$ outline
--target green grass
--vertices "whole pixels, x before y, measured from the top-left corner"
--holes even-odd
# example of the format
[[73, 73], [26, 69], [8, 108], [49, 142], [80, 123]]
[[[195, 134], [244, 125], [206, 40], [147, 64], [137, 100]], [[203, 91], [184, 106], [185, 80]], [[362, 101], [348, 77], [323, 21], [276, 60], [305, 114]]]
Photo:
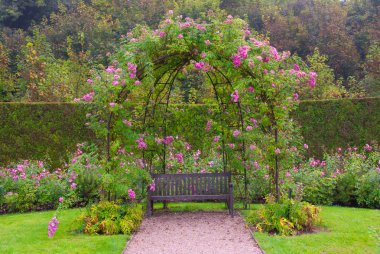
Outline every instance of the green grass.
[[60, 222], [58, 230], [55, 236], [49, 239], [47, 236], [47, 226], [55, 211], [43, 212], [38, 212], [21, 214], [3, 215], [0, 216], [0, 254], [33, 253], [68, 253], [72, 254], [79, 253], [98, 253], [121, 253], [125, 246], [128, 239], [127, 235], [103, 236], [92, 236], [73, 233], [73, 223], [80, 213], [80, 209], [65, 210], [61, 212], [59, 218]]
[[[375, 234], [371, 233], [371, 228], [380, 228], [380, 210], [339, 207], [322, 207], [322, 211], [321, 215], [323, 220], [323, 228], [319, 233], [305, 234], [291, 237], [275, 236], [271, 236], [265, 233], [254, 232], [254, 236], [266, 254], [314, 254], [321, 253], [325, 254], [329, 253], [334, 254], [365, 254], [380, 253], [379, 244], [375, 237]], [[255, 209], [260, 206], [254, 206]], [[247, 212], [242, 213], [247, 215]]]
[[[341, 254], [380, 253], [375, 235], [370, 232], [371, 227], [380, 228], [380, 210], [336, 207], [322, 207], [322, 217], [325, 229], [317, 233], [303, 235], [291, 237], [271, 236], [264, 233], [253, 233], [256, 239], [266, 254], [304, 254], [328, 253]], [[53, 215], [54, 211], [7, 215], [0, 216], [0, 253], [117, 253], [121, 253], [124, 248], [129, 237], [124, 235], [108, 236], [91, 236], [72, 233], [73, 222], [80, 213], [80, 209], [64, 210], [59, 217], [60, 221], [59, 228], [55, 237], [50, 239], [47, 236], [47, 224]], [[170, 212], [215, 211], [227, 211], [224, 203], [170, 203], [168, 207]], [[162, 212], [162, 204], [155, 204], [155, 212]], [[242, 208], [242, 204], [236, 204], [234, 208]], [[256, 209], [261, 205], [253, 205], [250, 209]], [[243, 216], [250, 211], [242, 211]]]

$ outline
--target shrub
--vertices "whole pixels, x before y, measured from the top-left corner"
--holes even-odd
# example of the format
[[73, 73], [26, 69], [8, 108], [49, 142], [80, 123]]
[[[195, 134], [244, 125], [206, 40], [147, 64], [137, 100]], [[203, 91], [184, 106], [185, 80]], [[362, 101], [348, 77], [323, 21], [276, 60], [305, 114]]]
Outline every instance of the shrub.
[[49, 172], [42, 161], [24, 161], [12, 166], [4, 168], [0, 168], [0, 212], [23, 212], [35, 210], [51, 209], [57, 206], [59, 201], [58, 200], [69, 188], [66, 179], [65, 173], [60, 170], [57, 170], [52, 173]]
[[119, 234], [129, 234], [137, 230], [142, 221], [143, 217], [143, 212], [141, 207], [128, 204], [121, 204], [120, 201], [114, 202], [105, 201], [101, 201], [100, 203], [93, 205], [86, 210], [79, 218], [79, 222], [81, 223], [81, 231], [87, 234], [104, 234], [108, 235]]
[[380, 167], [375, 171], [371, 171], [360, 177], [357, 183], [356, 196], [357, 194], [357, 202], [359, 206], [380, 209]]
[[319, 215], [321, 209], [307, 202], [303, 202], [291, 199], [285, 199], [280, 203], [276, 203], [272, 200], [267, 200], [267, 203], [263, 207], [253, 211], [247, 216], [247, 222], [255, 227], [259, 232], [267, 232], [272, 234], [287, 235], [295, 235], [302, 232], [311, 232], [321, 221]]

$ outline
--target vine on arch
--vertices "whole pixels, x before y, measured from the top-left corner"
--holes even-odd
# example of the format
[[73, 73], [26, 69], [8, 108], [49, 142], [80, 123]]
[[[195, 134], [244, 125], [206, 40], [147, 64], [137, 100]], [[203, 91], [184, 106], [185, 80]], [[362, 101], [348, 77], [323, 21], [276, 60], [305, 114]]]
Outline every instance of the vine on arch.
[[[199, 147], [206, 147], [205, 155], [221, 160], [223, 165], [211, 166], [206, 170], [219, 170], [227, 168], [245, 176], [245, 186], [257, 184], [247, 180], [255, 178], [265, 181], [278, 200], [280, 193], [282, 170], [291, 167], [300, 157], [299, 149], [301, 142], [294, 124], [289, 115], [298, 103], [298, 90], [305, 86], [315, 87], [316, 73], [302, 71], [298, 65], [292, 63], [289, 52], [280, 52], [261, 36], [250, 30], [246, 22], [229, 16], [225, 17], [209, 12], [203, 21], [176, 16], [170, 10], [156, 31], [144, 26], [138, 26], [124, 37], [121, 47], [113, 57], [113, 64], [102, 71], [94, 73], [94, 79], [87, 80], [92, 90], [81, 99], [90, 106], [90, 125], [100, 137], [107, 141], [107, 169], [110, 174], [128, 165], [121, 165], [117, 158], [121, 149], [130, 156], [130, 163], [152, 170], [154, 164], [168, 166], [166, 155], [175, 164], [172, 168], [202, 172], [204, 169], [199, 161], [200, 153]], [[207, 110], [210, 120], [198, 122], [206, 137], [198, 144], [188, 144], [180, 132], [177, 139], [173, 133], [174, 127], [169, 130], [167, 120], [169, 116], [178, 115], [179, 109], [169, 109], [170, 100], [177, 85], [177, 78], [184, 76], [190, 72], [196, 72], [203, 76], [217, 102], [216, 108], [210, 102], [210, 98], [205, 97], [206, 107], [217, 109], [220, 113], [212, 119], [212, 110]], [[164, 111], [157, 115], [162, 103], [166, 106]], [[148, 114], [152, 114], [151, 121], [147, 121]], [[224, 158], [228, 156], [228, 164]]]

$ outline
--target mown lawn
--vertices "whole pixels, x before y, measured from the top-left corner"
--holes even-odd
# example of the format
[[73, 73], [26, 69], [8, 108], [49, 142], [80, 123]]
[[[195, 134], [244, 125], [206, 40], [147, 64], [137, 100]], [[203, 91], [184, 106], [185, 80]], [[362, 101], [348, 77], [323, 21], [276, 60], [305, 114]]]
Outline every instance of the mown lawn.
[[[296, 254], [300, 253], [311, 254], [324, 253], [338, 254], [342, 253], [359, 254], [364, 254], [380, 253], [379, 243], [370, 229], [380, 227], [380, 210], [336, 207], [322, 207], [322, 217], [324, 221], [324, 227], [321, 232], [292, 237], [270, 236], [266, 234], [255, 232], [255, 237], [266, 254]], [[64, 210], [59, 217], [60, 221], [59, 228], [55, 237], [50, 240], [47, 236], [47, 225], [54, 212], [40, 212], [23, 214], [5, 215], [0, 216], [0, 253], [108, 253], [121, 253], [124, 248], [129, 237], [124, 235], [110, 236], [92, 236], [77, 234], [72, 231], [74, 219], [80, 214], [80, 209]], [[225, 205], [220, 203], [172, 203], [168, 205], [170, 211], [183, 212], [203, 210], [219, 211], [223, 210], [227, 213]], [[156, 204], [157, 212], [161, 211], [162, 205]], [[250, 209], [256, 209], [260, 205], [252, 205]], [[241, 204], [237, 204], [236, 208], [241, 208]], [[249, 211], [242, 211], [243, 216]]]
[[[380, 229], [380, 210], [370, 209], [365, 209], [341, 207], [329, 207], [323, 206], [321, 215], [323, 220], [323, 227], [318, 233], [306, 234], [291, 237], [273, 236], [263, 233], [255, 232], [254, 236], [266, 254], [315, 254], [319, 253], [328, 254], [328, 253], [335, 254], [371, 254], [380, 253], [380, 243], [373, 231], [374, 228]], [[253, 209], [260, 207], [255, 205]]]
[[128, 239], [127, 235], [105, 236], [92, 236], [73, 233], [73, 223], [80, 213], [80, 209], [69, 209], [61, 212], [59, 218], [60, 222], [58, 230], [55, 236], [50, 239], [47, 236], [47, 226], [49, 221], [53, 215], [54, 211], [44, 212], [38, 212], [21, 214], [5, 215], [0, 215], [0, 254], [37, 253], [68, 253], [72, 254], [79, 253], [89, 253], [93, 254], [98, 253], [121, 253], [125, 246]]

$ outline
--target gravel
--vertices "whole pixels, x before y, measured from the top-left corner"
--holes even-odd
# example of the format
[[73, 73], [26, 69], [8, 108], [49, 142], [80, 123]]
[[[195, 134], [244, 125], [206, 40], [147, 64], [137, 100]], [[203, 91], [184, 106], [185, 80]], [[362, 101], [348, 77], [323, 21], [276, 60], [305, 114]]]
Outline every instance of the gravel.
[[143, 223], [138, 231], [127, 244], [124, 254], [189, 254], [187, 253], [196, 254], [250, 254], [261, 254], [262, 252], [253, 239], [249, 230], [240, 216], [236, 215], [233, 219], [227, 213], [207, 212], [171, 213], [155, 213], [152, 217], [144, 219]]

